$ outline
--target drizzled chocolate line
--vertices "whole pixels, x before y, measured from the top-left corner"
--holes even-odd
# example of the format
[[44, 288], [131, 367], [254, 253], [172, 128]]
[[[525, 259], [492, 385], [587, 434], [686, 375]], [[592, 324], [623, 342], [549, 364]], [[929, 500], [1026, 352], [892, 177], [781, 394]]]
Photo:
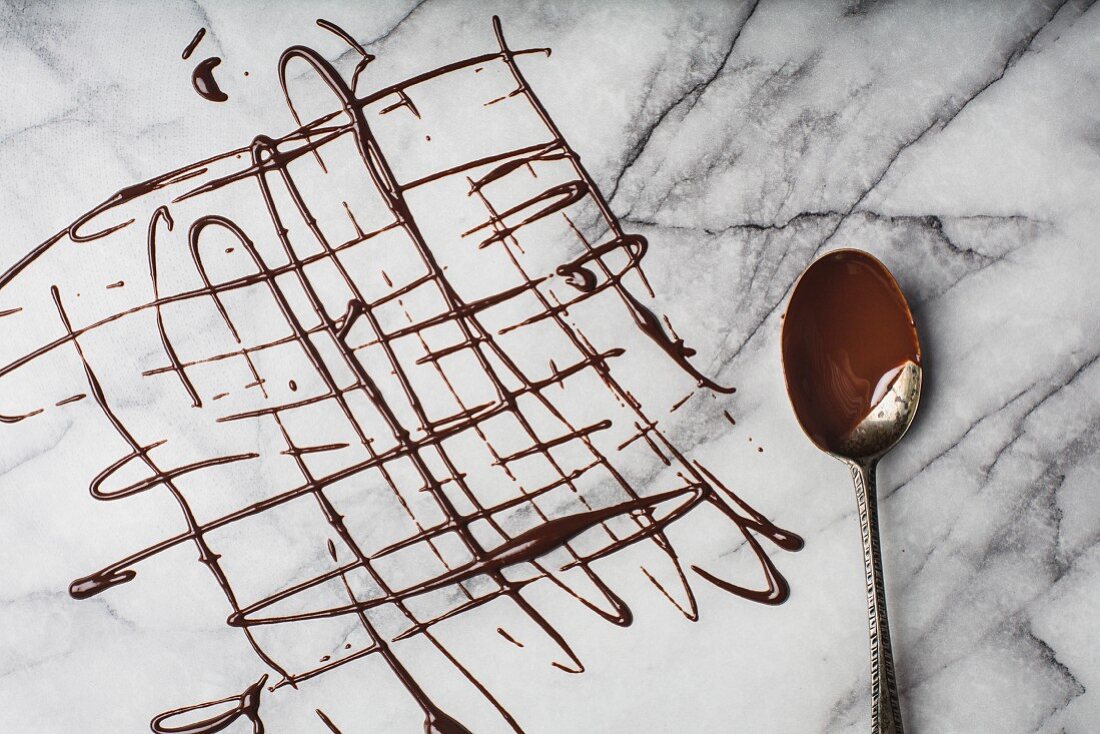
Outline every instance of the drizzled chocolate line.
[[499, 627], [497, 629], [497, 633], [501, 635], [505, 639], [520, 648], [524, 647], [523, 643], [519, 641], [503, 628]]
[[321, 720], [332, 733], [333, 734], [342, 734], [341, 730], [333, 722], [322, 710], [316, 708], [315, 712]]
[[369, 63], [374, 60], [375, 56], [366, 51], [364, 47], [346, 31], [334, 23], [324, 19], [316, 19], [316, 25], [334, 34], [350, 46], [360, 57], [352, 73], [350, 86], [353, 91], [357, 88], [359, 76]]
[[182, 367], [176, 351], [166, 333], [160, 303], [160, 292], [157, 271], [156, 240], [156, 233], [158, 222], [163, 220], [167, 229], [171, 231], [175, 224], [167, 207], [162, 206], [157, 208], [150, 220], [148, 227], [147, 242], [147, 249], [151, 282], [155, 306], [157, 326], [162, 346], [171, 364], [173, 370], [179, 378], [191, 399], [193, 407], [202, 407], [202, 402], [195, 388]]
[[[98, 500], [116, 500], [161, 487], [174, 497], [188, 528], [71, 583], [70, 596], [82, 600], [136, 578], [136, 564], [181, 544], [194, 544], [230, 604], [227, 624], [241, 629], [257, 655], [281, 677], [268, 690], [292, 686], [376, 653], [422, 710], [427, 734], [469, 734], [467, 727], [441, 709], [400, 659], [399, 642], [421, 636], [480, 694], [514, 732], [524, 731], [512, 714], [440, 639], [435, 630], [440, 623], [498, 599], [508, 602], [525, 614], [565, 657], [551, 664], [573, 674], [585, 669], [571, 645], [523, 593], [534, 582], [550, 582], [614, 625], [631, 625], [634, 613], [593, 569], [591, 564], [636, 543], [651, 543], [674, 569], [682, 598], [644, 567], [643, 574], [688, 620], [698, 619], [696, 599], [683, 564], [664, 530], [704, 504], [730, 520], [759, 561], [766, 588], [745, 588], [693, 564], [692, 573], [735, 595], [765, 604], [783, 603], [790, 589], [759, 541], [763, 537], [786, 551], [801, 548], [801, 538], [774, 525], [676, 447], [638, 401], [613, 375], [612, 363], [627, 353], [621, 348], [596, 349], [569, 309], [593, 297], [613, 296], [641, 331], [704, 389], [728, 393], [689, 363], [694, 351], [623, 283], [633, 273], [653, 295], [642, 268], [646, 239], [624, 232], [603, 196], [526, 81], [515, 59], [550, 49], [511, 50], [496, 18], [492, 20], [499, 51], [457, 61], [363, 96], [355, 94], [359, 75], [373, 58], [350, 34], [327, 20], [316, 21], [361, 56], [348, 82], [315, 50], [297, 45], [285, 50], [278, 65], [284, 97], [298, 128], [279, 138], [259, 135], [250, 144], [125, 188], [38, 247], [0, 278], [2, 289], [58, 241], [88, 242], [107, 237], [136, 219], [104, 224], [113, 210], [164, 189], [182, 185], [240, 157], [246, 167], [214, 175], [155, 209], [148, 222], [146, 241], [152, 299], [74, 329], [58, 286], [51, 290], [64, 335], [0, 367], [0, 377], [71, 343], [83, 367], [89, 394], [130, 450], [94, 478], [89, 489]], [[293, 487], [200, 524], [177, 481], [215, 466], [258, 461], [257, 453], [226, 454], [167, 468], [150, 455], [168, 440], [141, 441], [121, 420], [104, 392], [83, 342], [85, 335], [151, 310], [167, 365], [144, 370], [143, 378], [172, 373], [195, 410], [213, 410], [228, 391], [204, 397], [187, 371], [241, 357], [249, 369], [260, 407], [217, 415], [216, 422], [267, 421], [276, 429], [301, 479]], [[503, 64], [516, 87], [484, 105], [524, 103], [545, 126], [546, 141], [485, 156], [401, 182], [364, 112], [378, 102], [380, 115], [409, 113], [420, 119], [419, 86], [446, 75], [480, 71], [489, 63]], [[242, 606], [207, 538], [212, 532], [300, 498], [312, 498], [332, 534], [325, 544], [335, 567]], [[462, 299], [405, 199], [408, 192], [449, 177], [468, 183], [468, 195], [485, 208], [485, 219], [462, 234], [481, 249], [500, 248], [515, 283], [473, 300]], [[326, 145], [351, 137], [361, 164], [392, 220], [363, 229], [345, 200], [341, 203], [357, 235], [334, 243], [319, 225], [289, 167], [307, 155], [326, 173]], [[277, 246], [286, 263], [269, 264], [251, 236], [232, 217], [201, 215], [186, 229], [190, 258], [202, 287], [166, 293], [158, 271], [158, 235], [176, 228], [171, 208], [239, 182], [249, 184], [260, 193], [272, 230], [262, 235]], [[612, 420], [574, 426], [548, 393], [580, 374], [593, 374], [631, 418], [635, 433], [618, 451], [640, 441], [675, 476], [677, 486], [654, 493], [633, 485], [597, 443]], [[340, 657], [324, 654], [318, 667], [293, 671], [283, 668], [253, 635], [254, 628], [342, 616], [354, 620], [371, 642]], [[348, 527], [328, 489], [373, 470], [417, 530], [375, 551], [366, 550]], [[423, 274], [400, 286], [382, 271], [388, 292], [371, 300], [338, 255], [385, 233], [399, 238]], [[262, 733], [258, 702], [266, 675], [241, 694], [166, 712], [153, 719], [152, 731], [212, 734], [245, 717]], [[164, 306], [192, 302], [210, 302], [236, 347], [226, 351], [181, 359], [163, 319]], [[313, 404], [331, 409], [330, 420], [348, 428], [367, 458], [319, 477], [305, 457], [349, 448], [349, 441], [322, 443], [289, 427], [287, 413]], [[543, 322], [564, 337], [579, 356], [562, 365], [550, 359], [550, 376], [534, 378], [523, 371], [500, 337]], [[323, 390], [291, 400], [272, 399], [255, 356], [288, 345], [300, 350]], [[517, 490], [515, 497], [486, 504], [473, 489], [446, 441], [463, 433], [475, 438]], [[534, 223], [561, 219], [583, 250], [547, 275], [528, 274], [521, 255]], [[265, 290], [289, 336], [248, 344], [225, 299], [228, 293], [256, 287]], [[288, 66], [304, 63], [332, 94], [336, 110], [304, 123], [288, 92]], [[431, 417], [395, 344], [415, 340], [423, 353], [411, 362], [430, 366], [442, 385], [438, 391], [458, 408], [442, 418]], [[231, 237], [250, 265], [247, 273], [216, 282], [204, 261], [203, 235], [213, 229]], [[573, 170], [567, 181], [548, 186], [524, 201], [498, 210], [492, 193], [515, 176], [538, 177], [539, 168], [566, 163]], [[395, 588], [378, 567], [410, 547], [425, 547], [444, 569]], [[410, 505], [391, 468], [398, 459], [409, 461], [420, 487], [445, 519], [427, 527]], [[468, 354], [493, 390], [489, 401], [472, 403], [461, 395], [447, 357]], [[278, 612], [279, 603], [329, 583], [340, 583], [347, 602], [294, 613]], [[519, 322], [492, 329], [484, 324], [486, 311], [519, 298], [533, 299], [539, 309]], [[345, 293], [342, 313], [330, 313], [324, 305], [328, 292], [310, 276], [316, 263], [330, 264]], [[594, 203], [607, 233], [606, 241], [591, 242], [574, 223], [570, 213], [581, 204]], [[503, 451], [488, 437], [487, 422], [502, 415], [513, 421], [521, 447]], [[365, 349], [379, 349], [400, 392], [385, 393], [361, 357]], [[592, 472], [625, 499], [595, 507], [578, 482]], [[195, 89], [209, 99], [226, 98], [210, 74], [219, 59], [201, 62], [194, 75]], [[581, 511], [553, 517], [537, 502], [557, 490], [567, 490]], [[415, 613], [408, 603], [444, 589], [454, 589], [455, 607]], [[394, 609], [408, 625], [394, 636], [381, 633], [369, 612], [380, 608]], [[535, 487], [519, 480], [513, 467], [536, 456], [548, 469]], [[500, 519], [509, 510], [528, 510], [538, 524], [524, 532], [510, 533]], [[444, 305], [435, 313], [413, 317], [406, 300], [428, 291]], [[520, 401], [532, 401], [556, 422], [557, 433], [538, 432]], [[366, 397], [384, 427], [368, 430], [352, 408], [352, 397]], [[454, 326], [460, 339], [446, 347], [430, 347], [426, 331], [444, 325]], [[107, 490], [108, 483], [135, 462], [145, 466], [147, 478]], [[172, 725], [173, 718], [231, 704], [230, 708], [193, 724]], [[289, 235], [291, 218], [304, 226], [312, 245], [304, 255]], [[457, 564], [442, 552], [445, 536], [457, 538], [469, 560]], [[567, 469], [556, 452], [568, 446], [584, 453], [586, 464]], [[407, 323], [383, 327], [380, 309], [400, 307]], [[365, 573], [378, 592], [356, 593], [352, 573]], [[577, 570], [595, 592], [581, 592], [562, 573]], [[288, 295], [287, 282], [293, 282], [307, 304], [303, 314]], [[603, 540], [596, 550], [575, 543], [582, 535]], [[37, 410], [0, 419], [10, 424], [39, 414]], [[322, 339], [336, 346], [335, 358], [317, 347]], [[331, 732], [340, 731], [325, 713], [315, 712]], [[499, 627], [500, 636], [522, 649], [523, 644]], [[534, 569], [522, 580], [506, 570]], [[501, 540], [488, 542], [476, 522]], [[545, 560], [552, 553], [563, 553], [564, 564]], [[201, 30], [184, 53], [186, 58], [202, 38]]]
[[82, 400], [88, 396], [86, 394], [80, 393], [61, 400], [55, 403], [55, 407], [59, 407]]
[[[111, 407], [79, 341], [74, 338], [72, 343], [83, 366], [92, 396], [116, 431], [131, 447], [132, 452], [124, 461], [134, 458], [140, 459], [152, 473], [152, 479], [143, 487], [130, 492], [143, 491], [156, 486], [164, 486], [174, 497], [189, 528], [188, 534], [194, 542], [199, 553], [199, 561], [208, 567], [233, 608], [238, 609], [235, 594], [218, 562], [219, 556], [212, 551], [207, 543], [190, 506], [174, 482], [174, 472], [163, 472], [148, 454], [157, 444], [142, 446], [127, 429]], [[70, 586], [70, 595], [78, 600], [99, 594], [111, 587], [131, 581], [137, 573], [131, 569], [108, 568], [75, 581]], [[72, 327], [57, 287], [52, 286], [51, 294], [65, 331], [72, 337]], [[285, 675], [285, 671], [266, 655], [258, 645], [249, 631], [245, 630], [246, 637], [258, 656], [274, 668]], [[93, 493], [98, 480], [118, 466], [117, 462], [93, 482]], [[100, 499], [111, 499], [107, 496]]]
[[205, 35], [206, 31], [205, 27], [201, 27], [192, 39], [187, 45], [182, 53], [182, 60], [188, 60]]

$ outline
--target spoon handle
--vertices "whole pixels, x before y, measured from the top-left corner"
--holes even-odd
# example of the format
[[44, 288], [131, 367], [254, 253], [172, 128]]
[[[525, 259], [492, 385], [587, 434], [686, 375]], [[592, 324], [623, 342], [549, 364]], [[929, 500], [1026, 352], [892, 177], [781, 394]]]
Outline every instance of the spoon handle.
[[869, 619], [871, 666], [872, 734], [902, 734], [903, 728], [890, 639], [880, 547], [878, 524], [876, 468], [877, 460], [863, 462], [851, 461], [850, 466], [855, 488], [863, 542]]

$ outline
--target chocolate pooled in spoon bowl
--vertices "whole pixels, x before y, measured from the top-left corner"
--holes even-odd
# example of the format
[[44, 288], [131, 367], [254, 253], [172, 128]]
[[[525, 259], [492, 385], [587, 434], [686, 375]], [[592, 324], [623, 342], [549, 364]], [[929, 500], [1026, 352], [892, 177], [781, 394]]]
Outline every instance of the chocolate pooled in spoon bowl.
[[922, 368], [920, 344], [909, 306], [891, 273], [879, 260], [864, 252], [849, 249], [828, 253], [809, 266], [796, 284], [783, 322], [782, 355], [788, 393], [797, 419], [808, 437], [822, 450], [849, 464], [855, 486], [864, 550], [871, 646], [872, 734], [903, 734], [889, 633], [877, 517], [876, 467], [878, 460], [902, 438], [915, 416], [921, 390]]

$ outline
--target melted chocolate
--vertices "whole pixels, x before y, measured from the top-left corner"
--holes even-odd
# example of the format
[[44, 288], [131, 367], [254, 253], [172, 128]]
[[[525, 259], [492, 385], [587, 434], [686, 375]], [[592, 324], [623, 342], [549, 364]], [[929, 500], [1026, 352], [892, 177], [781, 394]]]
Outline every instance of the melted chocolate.
[[206, 30], [204, 26], [197, 31], [195, 35], [182, 52], [182, 60], [188, 60], [205, 35]]
[[206, 100], [216, 102], [226, 102], [229, 96], [222, 91], [213, 75], [214, 68], [221, 64], [221, 59], [217, 57], [210, 57], [198, 63], [192, 73], [192, 83], [196, 92]]
[[883, 264], [869, 254], [854, 250], [840, 250], [821, 257], [808, 268], [796, 285], [785, 316], [782, 337], [782, 351], [788, 391], [798, 419], [806, 433], [822, 449], [835, 452], [861, 421], [876, 407], [906, 363], [921, 364], [920, 344], [909, 307], [895, 280]]
[[136, 577], [136, 572], [131, 570], [99, 572], [83, 578], [75, 580], [70, 584], [69, 593], [75, 599], [86, 599], [103, 592], [112, 587], [129, 582]]
[[315, 712], [332, 734], [342, 734], [341, 730], [336, 725], [329, 717], [326, 713], [319, 709], [316, 709]]
[[350, 84], [352, 90], [356, 89], [360, 75], [370, 62], [374, 60], [375, 56], [371, 54], [345, 30], [334, 23], [324, 19], [316, 19], [316, 25], [332, 33], [349, 45], [360, 57], [353, 71]]
[[[84, 367], [90, 395], [130, 450], [92, 480], [92, 496], [107, 501], [161, 488], [179, 504], [187, 529], [71, 583], [70, 595], [81, 600], [135, 579], [134, 565], [181, 544], [193, 544], [232, 608], [226, 622], [242, 630], [256, 654], [282, 677], [271, 690], [295, 685], [366, 655], [378, 655], [422, 710], [427, 734], [469, 734], [469, 730], [435, 704], [395, 653], [395, 643], [416, 635], [426, 640], [481, 694], [515, 733], [523, 731], [514, 717], [433, 632], [439, 622], [497, 599], [508, 599], [557, 645], [567, 661], [552, 663], [564, 672], [582, 672], [583, 664], [563, 636], [522, 593], [533, 580], [552, 582], [609, 622], [631, 625], [633, 613], [590, 565], [636, 542], [651, 541], [671, 562], [687, 601], [679, 601], [646, 570], [649, 581], [690, 620], [699, 618], [695, 596], [666, 527], [701, 505], [725, 516], [759, 561], [765, 588], [741, 587], [695, 565], [689, 567], [700, 577], [735, 595], [765, 604], [782, 604], [790, 589], [763, 548], [761, 538], [792, 552], [802, 547], [802, 539], [772, 523], [671, 443], [641, 403], [612, 375], [611, 362], [625, 354], [621, 347], [598, 350], [567, 316], [568, 306], [604, 293], [617, 297], [637, 327], [704, 388], [727, 393], [688, 362], [694, 352], [622, 282], [632, 272], [648, 287], [641, 264], [647, 246], [643, 237], [625, 234], [597, 186], [522, 75], [515, 58], [549, 49], [510, 50], [497, 18], [492, 20], [499, 50], [446, 65], [359, 98], [354, 92], [356, 79], [371, 57], [349, 34], [323, 19], [317, 24], [341, 37], [362, 57], [349, 84], [320, 53], [299, 45], [286, 50], [278, 64], [285, 98], [299, 128], [278, 139], [260, 135], [250, 144], [124, 189], [39, 246], [0, 278], [0, 289], [66, 234], [75, 243], [97, 240], [132, 224], [133, 218], [86, 233], [85, 225], [114, 208], [206, 173], [211, 165], [247, 155], [247, 167], [196, 186], [153, 212], [146, 233], [152, 301], [74, 329], [57, 286], [51, 292], [66, 335], [0, 368], [0, 377], [50, 351], [69, 344]], [[187, 374], [192, 367], [243, 358], [265, 402], [270, 397], [252, 355], [283, 344], [299, 344], [324, 389], [322, 394], [219, 417], [217, 421], [272, 420], [303, 479], [301, 485], [200, 524], [175, 479], [213, 465], [256, 460], [257, 454], [219, 456], [172, 469], [160, 467], [149, 453], [164, 441], [142, 442], [119, 420], [81, 343], [85, 335], [129, 315], [152, 311], [167, 363], [144, 374], [174, 374], [195, 409], [210, 409]], [[517, 86], [503, 98], [523, 99], [542, 121], [549, 141], [453, 166], [406, 183], [398, 180], [363, 111], [369, 104], [396, 99], [384, 112], [404, 108], [419, 117], [414, 98], [424, 81], [502, 61]], [[341, 560], [331, 537], [326, 545], [336, 568], [242, 607], [206, 537], [214, 531], [301, 497], [311, 497], [350, 557]], [[503, 248], [518, 284], [477, 300], [464, 302], [421, 231], [404, 195], [414, 188], [450, 176], [465, 176], [488, 216], [466, 235], [480, 234], [480, 247]], [[375, 231], [365, 231], [343, 204], [357, 234], [349, 243], [333, 243], [317, 223], [289, 170], [289, 163], [310, 154], [322, 167], [325, 144], [350, 133], [365, 171], [393, 219]], [[161, 294], [156, 267], [159, 228], [174, 229], [170, 206], [241, 181], [251, 181], [260, 193], [285, 264], [268, 266], [247, 233], [228, 216], [210, 215], [194, 220], [187, 233], [191, 259], [203, 285], [184, 292]], [[593, 436], [611, 427], [610, 420], [575, 426], [549, 397], [546, 389], [589, 370], [631, 415], [639, 439], [673, 472], [679, 488], [643, 495], [595, 444]], [[357, 619], [372, 645], [307, 672], [291, 673], [266, 654], [252, 633], [256, 626], [347, 615]], [[418, 528], [414, 535], [373, 553], [364, 552], [325, 491], [333, 484], [375, 470]], [[397, 288], [371, 301], [335, 254], [387, 231], [400, 231], [426, 274]], [[343, 416], [366, 453], [366, 459], [319, 479], [302, 456], [347, 447], [347, 443], [297, 445], [282, 418], [285, 412], [321, 401]], [[165, 304], [202, 299], [212, 301], [236, 346], [225, 353], [185, 360], [177, 353], [160, 316]], [[212, 734], [245, 717], [262, 733], [258, 708], [264, 678], [240, 695], [167, 712], [152, 720], [153, 731]], [[565, 336], [581, 357], [538, 379], [525, 374], [498, 339], [499, 334], [546, 320]], [[576, 235], [584, 251], [546, 277], [529, 277], [516, 253], [528, 225], [548, 217], [562, 217]], [[446, 439], [464, 432], [475, 434], [518, 490], [515, 498], [489, 505], [480, 500], [450, 456]], [[290, 336], [247, 347], [223, 301], [223, 294], [258, 285], [268, 290]], [[575, 177], [502, 212], [494, 208], [489, 192], [492, 183], [550, 161], [568, 161]], [[430, 364], [460, 408], [451, 416], [431, 420], [393, 343], [411, 337], [425, 352], [417, 364]], [[287, 66], [293, 59], [307, 63], [332, 92], [338, 110], [303, 125], [287, 93]], [[393, 396], [382, 392], [359, 358], [351, 335], [358, 320], [369, 326], [418, 425], [415, 432], [401, 422]], [[400, 548], [425, 543], [447, 571], [406, 588], [394, 588], [378, 570], [378, 559]], [[235, 238], [254, 271], [216, 284], [210, 279], [198, 242], [210, 227]], [[407, 504], [388, 468], [395, 458], [407, 459], [446, 520], [426, 529]], [[468, 406], [452, 383], [442, 358], [460, 351], [470, 353], [496, 393], [489, 402]], [[427, 283], [436, 286], [444, 304], [443, 312], [416, 321], [406, 309], [407, 325], [385, 330], [377, 312]], [[279, 601], [337, 579], [347, 593], [347, 603], [302, 613], [268, 613]], [[307, 265], [327, 261], [352, 295], [342, 316], [328, 313]], [[373, 405], [396, 447], [379, 452], [346, 400], [350, 390], [361, 390]], [[534, 299], [540, 310], [522, 322], [494, 332], [481, 322], [482, 311], [520, 297]], [[591, 602], [544, 567], [546, 555], [558, 549], [570, 559], [564, 569], [579, 569], [611, 608]], [[509, 415], [529, 447], [502, 454], [484, 432], [483, 422], [496, 415]], [[582, 200], [594, 203], [609, 231], [606, 242], [592, 244], [571, 221], [568, 209]], [[599, 468], [623, 499], [607, 507], [595, 508], [575, 483], [582, 475]], [[435, 616], [412, 613], [407, 601], [445, 587], [454, 589], [462, 603]], [[290, 242], [285, 211], [275, 201], [290, 201], [291, 213], [305, 223], [321, 252], [302, 257]], [[552, 520], [534, 500], [565, 486], [583, 510]], [[553, 472], [542, 487], [523, 487], [509, 466], [537, 455]], [[556, 437], [540, 436], [520, 406], [520, 398], [534, 401], [563, 427]], [[393, 638], [378, 632], [367, 611], [387, 605], [408, 621], [408, 628]], [[509, 536], [497, 518], [512, 507], [530, 511], [539, 524], [527, 532]], [[207, 99], [225, 100], [210, 72], [220, 61], [211, 57], [195, 68], [195, 89]], [[447, 562], [435, 543], [445, 534], [456, 535], [473, 560], [457, 567]], [[321, 334], [337, 345], [340, 374], [350, 371], [354, 385], [342, 387], [314, 341]], [[452, 324], [460, 335], [458, 344], [432, 351], [423, 332], [441, 324]], [[150, 478], [107, 492], [105, 485], [134, 461], [143, 464]], [[568, 470], [551, 450], [568, 444], [588, 452], [590, 464]], [[347, 573], [364, 571], [382, 593], [366, 600], [357, 597]], [[571, 541], [589, 531], [607, 536], [602, 549], [582, 555]], [[173, 717], [228, 704], [229, 710], [189, 725], [171, 725]], [[309, 306], [305, 315], [296, 312], [281, 283], [293, 278]], [[497, 590], [475, 597], [463, 583], [479, 576], [493, 581]], [[515, 582], [504, 571], [520, 565], [536, 569], [536, 579]], [[471, 530], [478, 521], [505, 540], [489, 546]], [[563, 303], [549, 286], [563, 282], [574, 299]], [[333, 733], [339, 729], [321, 710], [316, 713]], [[429, 465], [428, 456], [442, 465], [443, 478]], [[42, 411], [0, 419], [14, 423]], [[458, 510], [455, 494], [472, 510]]]
[[[150, 728], [156, 734], [216, 734], [226, 729], [239, 719], [245, 718], [252, 724], [253, 734], [264, 734], [265, 729], [259, 715], [260, 696], [268, 677], [264, 674], [260, 679], [244, 690], [241, 694], [172, 710], [160, 714], [151, 721]], [[228, 704], [233, 704], [231, 708], [203, 719], [193, 720], [187, 715], [210, 708], [223, 707]], [[182, 715], [188, 723], [171, 724], [169, 720]]]

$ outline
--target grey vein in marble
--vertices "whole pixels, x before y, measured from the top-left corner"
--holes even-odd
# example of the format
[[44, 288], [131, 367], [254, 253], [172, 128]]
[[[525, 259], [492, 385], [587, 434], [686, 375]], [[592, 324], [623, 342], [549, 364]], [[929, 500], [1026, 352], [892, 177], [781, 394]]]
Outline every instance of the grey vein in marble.
[[[532, 82], [629, 229], [648, 237], [647, 275], [677, 330], [699, 352], [695, 362], [739, 391], [726, 401], [699, 392], [660, 421], [676, 441], [747, 492], [756, 506], [807, 537], [803, 553], [776, 559], [794, 591], [784, 608], [756, 609], [700, 589], [701, 620], [694, 624], [653, 602], [627, 631], [568, 622], [589, 662], [584, 676], [547, 672], [536, 690], [510, 690], [508, 699], [531, 716], [530, 732], [861, 732], [869, 716], [865, 618], [858, 531], [846, 471], [808, 445], [789, 411], [778, 366], [778, 337], [785, 298], [803, 266], [831, 247], [870, 249], [890, 266], [911, 298], [927, 352], [926, 394], [913, 432], [882, 466], [880, 481], [888, 593], [907, 730], [918, 733], [1091, 734], [1100, 720], [1100, 629], [1094, 612], [1100, 589], [1100, 421], [1100, 252], [1100, 13], [1088, 2], [525, 2], [421, 2], [331, 3], [259, 15], [250, 3], [6, 4], [0, 10], [6, 108], [0, 115], [1, 263], [12, 263], [78, 213], [123, 185], [290, 125], [269, 103], [279, 95], [273, 62], [284, 47], [306, 40], [342, 63], [346, 50], [312, 24], [324, 16], [368, 40], [378, 85], [423, 68], [422, 55], [440, 64], [488, 46], [488, 17], [499, 12], [516, 45], [551, 46], [552, 59], [530, 66]], [[191, 656], [217, 663], [187, 687], [223, 696], [253, 675], [251, 652], [217, 619], [202, 613], [208, 591], [198, 570], [167, 578], [150, 569], [138, 590], [79, 604], [58, 592], [72, 567], [86, 567], [96, 532], [134, 532], [125, 510], [92, 505], [79, 478], [93, 465], [80, 451], [96, 442], [88, 408], [76, 406], [69, 420], [18, 433], [0, 427], [0, 732], [139, 731], [162, 692], [188, 676]], [[324, 731], [312, 709], [325, 708], [346, 732], [415, 732], [419, 727], [381, 675], [337, 677], [292, 699], [272, 696], [269, 732]], [[178, 52], [201, 24], [214, 31], [230, 102], [213, 106], [195, 97]], [[704, 558], [745, 561], [742, 545], [706, 536], [693, 539]], [[653, 601], [654, 590], [623, 580], [627, 601]], [[721, 680], [722, 696], [699, 696], [699, 680]], [[46, 497], [52, 517], [39, 520], [30, 508]], [[197, 566], [189, 551], [172, 568]]]

